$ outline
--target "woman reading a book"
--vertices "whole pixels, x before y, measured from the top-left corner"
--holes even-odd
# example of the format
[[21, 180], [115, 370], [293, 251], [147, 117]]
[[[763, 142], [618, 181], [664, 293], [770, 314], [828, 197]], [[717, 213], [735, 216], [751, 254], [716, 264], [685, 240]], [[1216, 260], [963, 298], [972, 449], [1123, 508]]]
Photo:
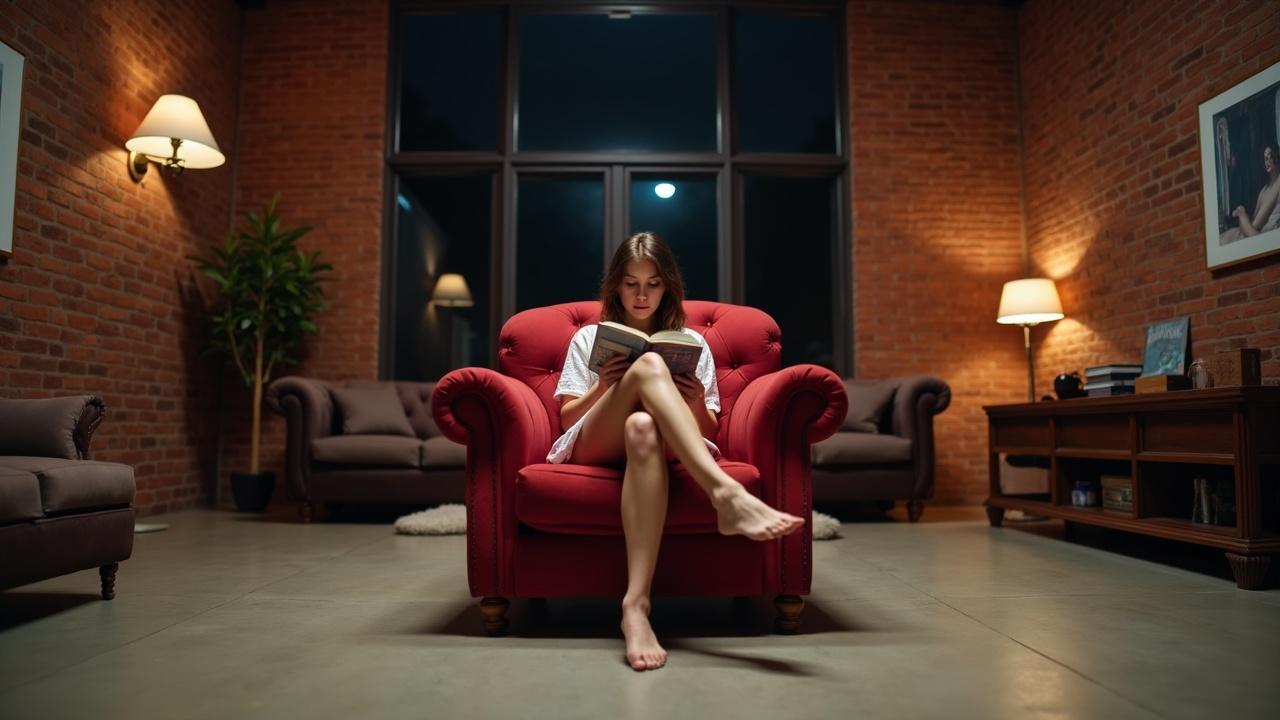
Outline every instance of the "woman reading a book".
[[648, 351], [633, 361], [616, 354], [594, 373], [588, 365], [598, 325], [583, 326], [572, 338], [555, 396], [560, 401], [563, 434], [552, 447], [547, 461], [595, 465], [625, 463], [621, 507], [628, 563], [628, 587], [622, 602], [622, 631], [626, 639], [626, 660], [635, 671], [661, 668], [668, 658], [649, 624], [650, 590], [667, 511], [669, 458], [679, 459], [708, 496], [717, 513], [721, 534], [740, 534], [759, 541], [772, 540], [802, 528], [804, 519], [774, 510], [726, 474], [715, 462], [720, 453], [710, 438], [716, 434], [719, 397], [712, 354], [700, 334], [684, 326], [684, 284], [670, 249], [655, 233], [637, 233], [622, 244], [612, 258], [601, 287], [601, 320], [613, 321], [648, 334], [663, 330], [681, 330], [703, 346], [695, 371], [672, 376], [661, 355]]

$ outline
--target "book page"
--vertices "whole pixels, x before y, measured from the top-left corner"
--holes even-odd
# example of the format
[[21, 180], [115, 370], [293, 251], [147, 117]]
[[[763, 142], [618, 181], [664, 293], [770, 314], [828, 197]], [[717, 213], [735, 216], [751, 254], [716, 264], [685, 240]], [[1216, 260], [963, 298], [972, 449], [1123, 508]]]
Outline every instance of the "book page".
[[596, 337], [588, 361], [588, 369], [598, 373], [600, 368], [613, 357], [619, 354], [634, 360], [648, 348], [648, 343], [645, 338], [637, 335], [635, 331], [628, 328], [624, 331], [619, 330], [614, 323], [601, 323], [597, 329]]
[[702, 348], [695, 340], [693, 346], [682, 342], [658, 342], [653, 344], [652, 351], [663, 357], [671, 374], [694, 373], [702, 353]]

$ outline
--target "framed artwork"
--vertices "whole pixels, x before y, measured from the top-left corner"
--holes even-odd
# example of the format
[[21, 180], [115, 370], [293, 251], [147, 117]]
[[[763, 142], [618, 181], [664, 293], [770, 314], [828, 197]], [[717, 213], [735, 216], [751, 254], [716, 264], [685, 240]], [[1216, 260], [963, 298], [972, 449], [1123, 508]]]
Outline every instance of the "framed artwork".
[[21, 100], [24, 60], [23, 56], [0, 41], [0, 256], [10, 257], [13, 251], [13, 229], [16, 183], [17, 154], [20, 138]]
[[1142, 376], [1163, 375], [1184, 375], [1186, 370], [1189, 345], [1189, 315], [1153, 324], [1147, 327], [1143, 361]]
[[1199, 117], [1207, 265], [1211, 270], [1280, 251], [1280, 149], [1277, 145], [1280, 125], [1280, 63], [1276, 63], [1199, 106]]

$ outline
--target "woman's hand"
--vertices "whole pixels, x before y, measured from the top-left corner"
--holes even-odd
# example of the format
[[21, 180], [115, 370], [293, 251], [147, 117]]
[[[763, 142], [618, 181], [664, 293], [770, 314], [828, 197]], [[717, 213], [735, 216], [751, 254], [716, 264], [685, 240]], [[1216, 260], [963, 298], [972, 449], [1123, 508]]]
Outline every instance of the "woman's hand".
[[672, 376], [674, 382], [684, 400], [691, 405], [695, 405], [695, 400], [698, 405], [705, 405], [705, 388], [700, 380], [692, 373], [677, 374]]
[[620, 380], [631, 364], [626, 356], [619, 354], [612, 357], [601, 366], [598, 375], [599, 379], [598, 381], [601, 392], [605, 391]]
[[1232, 214], [1238, 218], [1246, 218], [1248, 217], [1246, 209], [1242, 205], [1236, 207]]

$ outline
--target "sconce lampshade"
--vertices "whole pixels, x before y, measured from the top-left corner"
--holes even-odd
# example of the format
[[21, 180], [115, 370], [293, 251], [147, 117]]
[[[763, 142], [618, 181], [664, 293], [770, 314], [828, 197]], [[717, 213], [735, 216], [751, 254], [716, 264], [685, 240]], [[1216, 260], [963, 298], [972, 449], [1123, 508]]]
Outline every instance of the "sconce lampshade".
[[184, 168], [203, 169], [221, 166], [225, 160], [195, 100], [182, 95], [165, 94], [158, 99], [130, 139], [125, 144], [127, 150], [157, 162], [165, 163], [175, 170]]
[[997, 323], [1004, 324], [1034, 325], [1043, 322], [1055, 321], [1064, 318], [1062, 306], [1053, 281], [1047, 278], [1028, 278], [1008, 282], [1004, 284], [997, 317]]
[[439, 277], [432, 294], [431, 301], [437, 305], [448, 307], [471, 307], [474, 303], [470, 291], [463, 276], [456, 273], [445, 273]]

